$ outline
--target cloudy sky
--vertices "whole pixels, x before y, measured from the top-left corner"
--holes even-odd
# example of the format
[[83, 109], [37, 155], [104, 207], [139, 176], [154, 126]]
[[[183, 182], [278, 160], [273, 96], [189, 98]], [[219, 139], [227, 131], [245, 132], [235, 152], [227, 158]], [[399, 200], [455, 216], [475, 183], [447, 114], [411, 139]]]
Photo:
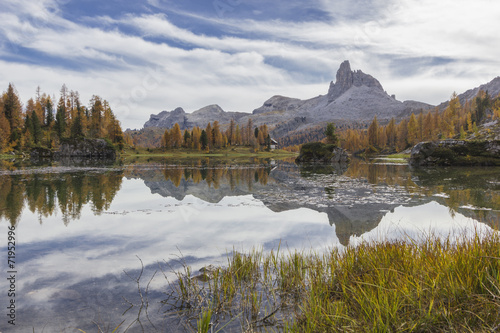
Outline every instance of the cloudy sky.
[[360, 69], [378, 79], [389, 94], [395, 94], [399, 100], [412, 99], [434, 104], [447, 100], [453, 91], [459, 93], [487, 82], [500, 74], [500, 4], [494, 0], [336, 0], [288, 1], [240, 0], [124, 0], [0, 0], [0, 90], [6, 90], [9, 81], [14, 83], [23, 101], [33, 97], [37, 86], [44, 92], [57, 95], [63, 83], [79, 93], [84, 104], [95, 94], [107, 99], [125, 128], [141, 128], [150, 114], [182, 106], [188, 113], [210, 104], [219, 104], [224, 110], [250, 112], [275, 94], [306, 99], [325, 93], [341, 62], [348, 59], [353, 70]]

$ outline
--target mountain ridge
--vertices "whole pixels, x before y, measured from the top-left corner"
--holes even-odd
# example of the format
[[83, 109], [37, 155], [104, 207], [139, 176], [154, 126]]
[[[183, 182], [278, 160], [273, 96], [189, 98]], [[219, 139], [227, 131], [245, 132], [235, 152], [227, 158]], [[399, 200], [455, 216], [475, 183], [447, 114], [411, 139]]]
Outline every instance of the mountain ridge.
[[[251, 113], [241, 112], [226, 112], [219, 105], [215, 104], [204, 107], [191, 113], [186, 113], [181, 107], [171, 111], [163, 111], [156, 115], [152, 114], [149, 120], [144, 124], [144, 128], [152, 127], [171, 128], [175, 123], [179, 124], [182, 130], [191, 128], [195, 126], [204, 127], [210, 122], [217, 121], [223, 126], [233, 120], [242, 127], [252, 120], [254, 126], [259, 126], [265, 124], [269, 127], [273, 136], [278, 139], [298, 131], [302, 131], [329, 122], [359, 126], [364, 126], [376, 116], [380, 122], [386, 122], [393, 118], [398, 120], [408, 116], [413, 112], [434, 109], [433, 105], [417, 101], [398, 101], [394, 95], [390, 96], [383, 88], [382, 84], [374, 77], [359, 70], [352, 71], [348, 60], [344, 60], [341, 64], [336, 74], [336, 82], [331, 81], [326, 94], [303, 100], [296, 98], [277, 95], [271, 97]], [[500, 76], [490, 82], [469, 90], [459, 95], [462, 103], [475, 97], [479, 90], [488, 90], [495, 95], [500, 93]], [[437, 106], [441, 109], [445, 109], [447, 101]]]

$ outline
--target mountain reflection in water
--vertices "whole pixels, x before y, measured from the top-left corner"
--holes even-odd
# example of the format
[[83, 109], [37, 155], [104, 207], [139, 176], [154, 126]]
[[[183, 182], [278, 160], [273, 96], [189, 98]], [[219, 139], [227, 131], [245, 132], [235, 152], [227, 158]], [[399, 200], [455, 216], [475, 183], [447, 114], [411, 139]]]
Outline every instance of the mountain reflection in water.
[[178, 164], [160, 164], [130, 165], [120, 169], [77, 169], [70, 172], [55, 172], [51, 168], [11, 174], [4, 172], [0, 177], [0, 216], [15, 226], [25, 208], [37, 215], [40, 223], [58, 209], [63, 223], [67, 225], [72, 220], [78, 220], [83, 207], [88, 204], [97, 216], [109, 209], [125, 178], [142, 180], [152, 193], [183, 200], [185, 196], [191, 195], [210, 203], [216, 203], [229, 196], [251, 195], [276, 213], [302, 207], [328, 214], [330, 225], [335, 225], [337, 234], [342, 244], [347, 245], [350, 235], [358, 236], [376, 227], [384, 215], [398, 206], [414, 206], [436, 201], [448, 207], [452, 215], [458, 212], [496, 228], [498, 224], [498, 212], [500, 208], [500, 176], [497, 168], [470, 168], [410, 169], [407, 165], [387, 164], [371, 164], [356, 160], [348, 167], [318, 166], [299, 167], [292, 163], [281, 162], [272, 166], [268, 160], [248, 164], [212, 163], [208, 160], [196, 160]]
[[[102, 168], [75, 168], [39, 167], [9, 171], [4, 169], [0, 174], [0, 211], [1, 225], [15, 225], [17, 237], [19, 308], [19, 333], [46, 326], [46, 331], [61, 331], [68, 326], [95, 332], [94, 322], [107, 323], [113, 328], [125, 319], [124, 328], [132, 323], [138, 312], [137, 306], [122, 317], [129, 305], [123, 303], [123, 298], [137, 303], [136, 285], [123, 271], [136, 278], [140, 271], [139, 257], [144, 264], [146, 280], [151, 278], [153, 272], [161, 267], [167, 277], [172, 277], [170, 270], [182, 267], [176, 259], [179, 255], [195, 270], [210, 264], [225, 264], [225, 254], [235, 249], [245, 251], [257, 246], [266, 250], [275, 249], [281, 244], [282, 248], [321, 251], [329, 247], [340, 247], [366, 240], [392, 238], [428, 232], [432, 226], [439, 235], [446, 235], [455, 228], [473, 230], [498, 229], [500, 210], [500, 175], [498, 168], [411, 169], [405, 165], [378, 165], [355, 160], [347, 167], [300, 167], [288, 162], [254, 161], [244, 163], [197, 160], [175, 164], [159, 163]], [[160, 304], [166, 283], [159, 273], [150, 283], [150, 304]], [[152, 321], [160, 327], [166, 320], [156, 308], [158, 314]], [[5, 321], [0, 323], [0, 331], [7, 331]], [[6, 281], [1, 280], [0, 288], [6, 290]]]

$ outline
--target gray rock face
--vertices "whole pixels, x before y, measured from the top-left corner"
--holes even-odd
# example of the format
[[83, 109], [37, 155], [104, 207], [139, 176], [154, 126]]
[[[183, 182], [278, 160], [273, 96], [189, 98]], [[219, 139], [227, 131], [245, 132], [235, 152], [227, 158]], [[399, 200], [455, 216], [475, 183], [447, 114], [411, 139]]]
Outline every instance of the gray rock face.
[[62, 143], [58, 151], [54, 153], [54, 158], [70, 157], [91, 158], [114, 159], [116, 158], [116, 153], [115, 149], [111, 146], [103, 139], [82, 139], [84, 140], [72, 141]]
[[295, 110], [301, 107], [305, 102], [299, 99], [292, 98], [276, 95], [264, 102], [263, 106], [253, 111], [254, 115], [266, 113], [271, 112], [278, 110], [288, 111]]
[[181, 108], [179, 107], [174, 110], [169, 112], [167, 111], [163, 111], [157, 115], [151, 115], [149, 120], [144, 124], [144, 128], [151, 127], [169, 128], [173, 127], [176, 122], [182, 127], [180, 128], [185, 128], [186, 118], [186, 112]]
[[[476, 88], [470, 89], [465, 92], [458, 95], [461, 105], [464, 105], [468, 101], [474, 99], [477, 95], [479, 91], [488, 91], [489, 95], [494, 97], [500, 94], [500, 77], [496, 77], [491, 81]], [[444, 109], [449, 105], [449, 101], [441, 103], [438, 107], [442, 110]]]
[[180, 108], [170, 112], [164, 111], [157, 115], [152, 115], [144, 127], [154, 126], [164, 128], [170, 128], [178, 122], [182, 129], [191, 128], [195, 126], [205, 127], [208, 123], [217, 120], [222, 125], [227, 124], [233, 119], [242, 126], [251, 119], [255, 126], [265, 124], [272, 130], [271, 135], [277, 139], [294, 133], [299, 132], [326, 122], [344, 122], [355, 123], [370, 122], [376, 115], [379, 121], [388, 120], [394, 117], [399, 118], [424, 109], [431, 109], [431, 105], [412, 101], [402, 102], [387, 94], [378, 80], [360, 70], [352, 71], [349, 63], [346, 59], [341, 65], [336, 75], [336, 82], [331, 84], [327, 94], [304, 100], [282, 96], [273, 96], [251, 114], [239, 112], [226, 112], [217, 105], [210, 105], [192, 113], [186, 113]]
[[[268, 100], [260, 108], [253, 110], [253, 115], [242, 119], [252, 118], [253, 122], [257, 125], [265, 123], [273, 129], [271, 133], [276, 139], [299, 132], [322, 123], [330, 122], [341, 123], [355, 123], [370, 122], [376, 115], [379, 121], [388, 120], [393, 117], [397, 119], [409, 115], [413, 112], [418, 112], [423, 109], [432, 109], [431, 105], [414, 101], [401, 102], [386, 93], [379, 81], [371, 76], [360, 71], [351, 71], [349, 61], [343, 61], [336, 75], [336, 82], [331, 84], [327, 95], [321, 95], [307, 100], [303, 100], [281, 96], [274, 96]], [[297, 119], [302, 120], [297, 123]]]
[[365, 86], [371, 88], [377, 89], [383, 91], [382, 87], [378, 80], [377, 80], [371, 76], [364, 73], [360, 70], [353, 72], [351, 70], [349, 61], [345, 60], [341, 65], [336, 75], [336, 83], [331, 82], [328, 93], [328, 103], [330, 103], [339, 97], [347, 91], [354, 86], [358, 87]]
[[412, 149], [409, 163], [414, 166], [452, 165], [489, 165], [496, 166], [500, 165], [500, 140], [471, 141], [461, 140], [442, 140], [444, 141], [426, 142], [417, 143]]
[[171, 128], [177, 123], [180, 125], [181, 130], [188, 129], [198, 126], [204, 128], [210, 122], [219, 121], [220, 124], [229, 123], [233, 119], [236, 121], [241, 118], [248, 115], [247, 113], [235, 112], [227, 112], [217, 105], [210, 105], [188, 114], [180, 107], [170, 112], [164, 111], [156, 115], [151, 115], [149, 120], [144, 124], [144, 128], [150, 127]]
[[36, 148], [31, 151], [30, 157], [33, 162], [46, 159], [51, 160], [63, 161], [70, 162], [67, 164], [71, 165], [71, 162], [83, 162], [91, 160], [99, 160], [114, 161], [116, 158], [116, 152], [115, 148], [103, 139], [84, 139], [82, 140], [70, 140], [61, 144], [58, 150], [55, 152], [45, 148]]

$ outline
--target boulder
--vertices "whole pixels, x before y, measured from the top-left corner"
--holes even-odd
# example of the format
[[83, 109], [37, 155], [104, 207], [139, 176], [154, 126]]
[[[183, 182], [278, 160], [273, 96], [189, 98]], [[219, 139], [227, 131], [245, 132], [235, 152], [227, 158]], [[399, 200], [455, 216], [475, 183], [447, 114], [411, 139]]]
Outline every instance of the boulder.
[[299, 155], [294, 162], [299, 163], [310, 163], [329, 164], [333, 164], [337, 163], [344, 164], [348, 163], [350, 161], [348, 153], [343, 149], [335, 145], [329, 144], [325, 144], [321, 142], [313, 142], [311, 143], [307, 143], [302, 146]]
[[113, 145], [107, 141], [103, 139], [84, 139], [80, 140], [70, 140], [63, 142], [60, 146], [58, 151], [53, 154], [56, 159], [64, 157], [77, 157], [82, 158], [105, 159], [116, 159], [116, 151]]
[[31, 151], [30, 158], [34, 161], [38, 161], [42, 159], [58, 160], [59, 161], [64, 159], [73, 158], [80, 160], [116, 160], [116, 151], [113, 145], [104, 139], [86, 139], [76, 140], [70, 139], [72, 140], [67, 140], [62, 143], [57, 151], [53, 152], [52, 150], [45, 148], [36, 148]]
[[46, 148], [38, 147], [36, 148], [34, 148], [30, 153], [30, 158], [33, 159], [43, 159], [50, 158], [50, 160], [53, 156], [53, 154], [52, 150]]
[[463, 165], [496, 166], [500, 166], [500, 140], [466, 141], [468, 140], [444, 140], [432, 142], [423, 142], [419, 143], [412, 148], [409, 163], [414, 166], [427, 166], [438, 165], [442, 166], [455, 165]]

